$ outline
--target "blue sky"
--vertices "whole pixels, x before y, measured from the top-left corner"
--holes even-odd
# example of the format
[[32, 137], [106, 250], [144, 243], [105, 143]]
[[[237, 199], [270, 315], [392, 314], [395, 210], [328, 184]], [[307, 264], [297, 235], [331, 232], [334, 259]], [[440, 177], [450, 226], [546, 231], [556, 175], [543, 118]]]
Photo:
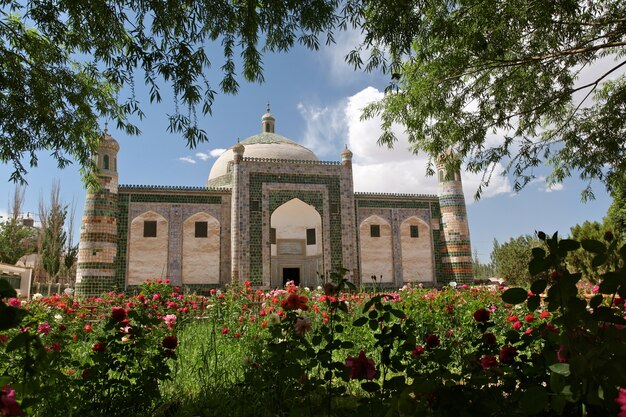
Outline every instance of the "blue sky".
[[[276, 132], [309, 147], [321, 160], [339, 160], [339, 154], [346, 144], [353, 152], [355, 191], [415, 193], [436, 193], [436, 179], [425, 175], [425, 157], [411, 154], [400, 128], [395, 131], [401, 139], [392, 151], [377, 146], [376, 141], [380, 132], [377, 120], [359, 121], [360, 108], [381, 95], [388, 81], [384, 76], [353, 71], [342, 59], [359, 38], [352, 32], [337, 37], [337, 44], [314, 53], [298, 47], [287, 54], [271, 54], [264, 57], [265, 84], [250, 84], [239, 78], [240, 92], [237, 96], [218, 95], [213, 108], [213, 115], [202, 118], [201, 124], [211, 140], [192, 150], [185, 148], [186, 141], [177, 135], [167, 133], [166, 114], [173, 112], [174, 106], [165, 86], [162, 103], [150, 105], [141, 81], [137, 81], [136, 92], [147, 118], [135, 121], [143, 133], [139, 136], [132, 137], [110, 128], [109, 132], [120, 142], [118, 165], [120, 184], [204, 186], [214, 161], [221, 151], [260, 131], [260, 120], [269, 99], [276, 122]], [[548, 188], [543, 177], [549, 170], [540, 168], [535, 171], [539, 178], [519, 193], [512, 192], [512, 179], [496, 176], [480, 201], [472, 200], [479, 178], [475, 175], [463, 174], [472, 245], [483, 261], [488, 261], [494, 237], [500, 242], [537, 230], [567, 234], [571, 226], [586, 220], [601, 220], [612, 201], [600, 183], [593, 184], [596, 200], [581, 204], [580, 193], [587, 183], [573, 178], [552, 188]], [[47, 200], [53, 181], [60, 181], [62, 199], [68, 204], [75, 200], [77, 234], [84, 203], [85, 194], [76, 165], [60, 171], [52, 159], [41, 153], [39, 167], [30, 169], [24, 211], [36, 212], [40, 196]], [[8, 181], [10, 166], [0, 165], [0, 215], [6, 215], [9, 195], [13, 192], [14, 184]], [[221, 78], [218, 68], [222, 65], [218, 47], [209, 77], [216, 89]], [[496, 135], [489, 140], [499, 140]]]

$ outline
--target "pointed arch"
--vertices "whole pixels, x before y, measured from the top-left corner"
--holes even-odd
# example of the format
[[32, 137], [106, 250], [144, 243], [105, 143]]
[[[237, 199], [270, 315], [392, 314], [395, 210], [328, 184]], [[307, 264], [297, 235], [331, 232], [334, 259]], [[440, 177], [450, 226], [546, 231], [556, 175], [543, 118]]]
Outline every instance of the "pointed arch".
[[220, 274], [220, 223], [216, 218], [205, 212], [199, 212], [188, 217], [183, 223], [182, 273], [182, 280], [183, 284], [219, 284]]
[[149, 278], [163, 278], [167, 277], [168, 243], [169, 236], [168, 221], [161, 215], [153, 211], [147, 211], [135, 217], [130, 224], [130, 230], [128, 256], [128, 285], [139, 285]]
[[362, 283], [373, 283], [372, 277], [373, 275], [377, 277], [378, 282], [393, 282], [394, 278], [393, 273], [393, 262], [392, 231], [391, 224], [383, 218], [377, 215], [371, 215], [362, 221], [359, 227], [361, 273]]
[[402, 263], [403, 281], [422, 282], [434, 282], [433, 252], [430, 226], [422, 219], [416, 216], [410, 216], [401, 223], [400, 228], [401, 254]]

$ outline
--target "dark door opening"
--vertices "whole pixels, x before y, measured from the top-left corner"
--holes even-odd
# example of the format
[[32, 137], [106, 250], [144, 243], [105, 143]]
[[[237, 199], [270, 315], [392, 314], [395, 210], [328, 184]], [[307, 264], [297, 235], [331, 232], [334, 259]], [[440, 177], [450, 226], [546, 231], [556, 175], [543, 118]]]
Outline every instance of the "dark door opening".
[[301, 285], [300, 284], [300, 268], [283, 268], [283, 286], [289, 281], [293, 281], [293, 283], [297, 286]]

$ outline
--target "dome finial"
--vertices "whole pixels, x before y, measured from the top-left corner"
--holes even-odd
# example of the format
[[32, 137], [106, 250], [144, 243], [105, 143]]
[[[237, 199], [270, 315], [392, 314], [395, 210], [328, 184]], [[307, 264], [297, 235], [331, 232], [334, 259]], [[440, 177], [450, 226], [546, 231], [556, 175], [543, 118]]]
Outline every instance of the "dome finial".
[[104, 129], [104, 133], [105, 135], [108, 134], [108, 121], [109, 120], [105, 121]]
[[271, 113], [270, 112], [270, 104], [268, 99], [267, 104], [267, 111], [262, 117], [262, 133], [275, 133], [275, 119]]

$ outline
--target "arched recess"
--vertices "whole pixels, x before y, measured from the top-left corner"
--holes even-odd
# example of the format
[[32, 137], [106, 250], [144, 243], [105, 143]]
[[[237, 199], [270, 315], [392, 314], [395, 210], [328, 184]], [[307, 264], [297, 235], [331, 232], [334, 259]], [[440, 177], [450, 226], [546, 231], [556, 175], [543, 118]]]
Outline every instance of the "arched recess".
[[411, 216], [402, 222], [400, 229], [403, 282], [434, 282], [433, 251], [430, 227], [425, 221], [415, 216]]
[[186, 219], [183, 224], [182, 279], [183, 284], [219, 284], [220, 272], [220, 224], [218, 220], [212, 216], [204, 212], [200, 212], [193, 215]]
[[271, 286], [282, 286], [286, 281], [293, 280], [297, 285], [306, 286], [312, 286], [317, 285], [317, 275], [323, 271], [323, 246], [322, 219], [320, 213], [312, 206], [295, 197], [279, 206], [271, 215], [270, 222], [271, 268]]
[[130, 230], [128, 256], [128, 285], [139, 285], [147, 279], [166, 278], [168, 271], [168, 221], [161, 215], [152, 211], [148, 211], [141, 214], [133, 219], [130, 225]]
[[360, 250], [361, 274], [363, 283], [373, 283], [372, 275], [376, 276], [378, 282], [394, 282], [393, 267], [392, 232], [390, 223], [378, 215], [373, 215], [363, 220], [359, 227]]

